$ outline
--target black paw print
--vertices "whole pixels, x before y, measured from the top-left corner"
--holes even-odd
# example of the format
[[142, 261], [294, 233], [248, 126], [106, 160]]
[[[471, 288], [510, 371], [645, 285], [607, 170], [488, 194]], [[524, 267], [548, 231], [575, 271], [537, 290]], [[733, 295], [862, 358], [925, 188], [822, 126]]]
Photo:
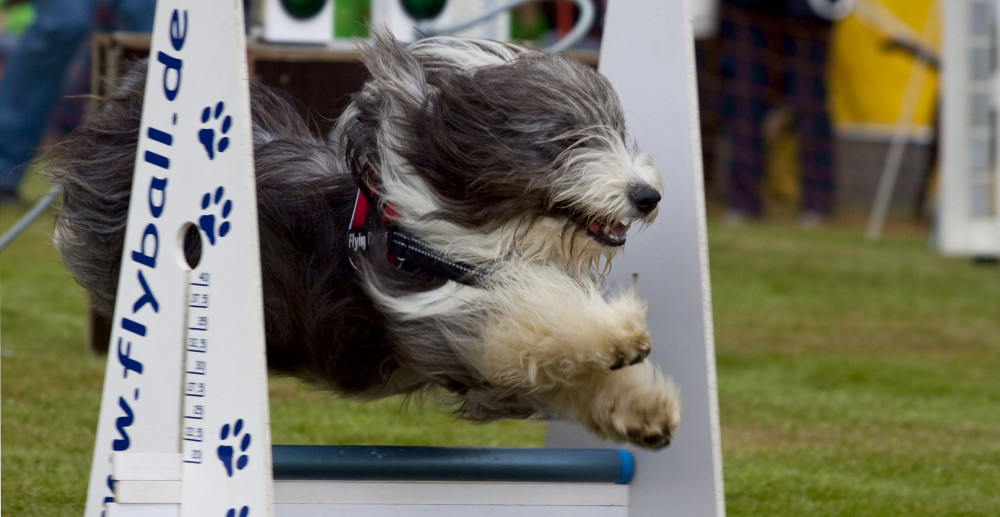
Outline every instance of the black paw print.
[[218, 457], [223, 464], [229, 477], [232, 477], [235, 469], [241, 470], [246, 467], [249, 459], [245, 453], [249, 447], [251, 440], [249, 433], [243, 435], [242, 440], [237, 437], [243, 432], [243, 419], [238, 419], [234, 424], [231, 429], [229, 424], [223, 425], [220, 435], [222, 441], [233, 440], [239, 440], [239, 455], [234, 461], [234, 457], [237, 453], [232, 445], [220, 445], [217, 449], [217, 453]]
[[[215, 130], [209, 127], [202, 128], [198, 133], [198, 138], [207, 152], [210, 160], [214, 160], [216, 148], [219, 153], [224, 152], [228, 147], [230, 142], [228, 137], [226, 136], [232, 124], [232, 116], [226, 115], [222, 120], [220, 129], [221, 137], [216, 143], [215, 138], [216, 135]], [[201, 120], [203, 124], [208, 124], [213, 117], [213, 112], [208, 105], [202, 110]], [[216, 104], [214, 111], [214, 118], [217, 122], [222, 116], [225, 107], [224, 102], [221, 101]]]
[[[199, 218], [199, 226], [209, 240], [210, 245], [214, 245], [216, 241], [216, 216], [211, 213], [206, 213]], [[218, 226], [218, 237], [224, 237], [229, 231], [231, 227], [230, 222], [225, 220], [229, 215], [232, 209], [232, 201], [227, 199], [222, 205], [220, 214], [222, 221]], [[207, 211], [211, 205], [218, 206], [222, 201], [224, 193], [224, 188], [220, 186], [216, 189], [214, 199], [210, 192], [203, 195], [201, 206], [203, 211]]]

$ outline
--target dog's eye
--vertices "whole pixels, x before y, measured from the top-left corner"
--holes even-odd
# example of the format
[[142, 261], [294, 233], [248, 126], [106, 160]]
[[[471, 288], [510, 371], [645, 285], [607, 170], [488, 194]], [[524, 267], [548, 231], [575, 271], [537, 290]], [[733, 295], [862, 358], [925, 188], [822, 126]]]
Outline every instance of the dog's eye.
[[564, 148], [579, 147], [585, 147], [587, 144], [586, 140], [583, 137], [577, 136], [561, 139], [561, 143]]

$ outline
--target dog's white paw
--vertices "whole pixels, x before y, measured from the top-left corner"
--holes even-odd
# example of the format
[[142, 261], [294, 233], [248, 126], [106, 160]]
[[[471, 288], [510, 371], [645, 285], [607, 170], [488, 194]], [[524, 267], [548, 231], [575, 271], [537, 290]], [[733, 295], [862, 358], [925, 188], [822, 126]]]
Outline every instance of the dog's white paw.
[[630, 329], [624, 332], [620, 339], [615, 340], [610, 343], [610, 347], [606, 350], [601, 362], [608, 370], [615, 370], [640, 363], [650, 354], [652, 347], [649, 333], [642, 329]]
[[[490, 300], [500, 301], [480, 333], [476, 344], [463, 352], [465, 360], [493, 384], [514, 387], [530, 387], [534, 389], [548, 389], [558, 385], [576, 385], [585, 377], [621, 370], [644, 361], [652, 350], [651, 337], [646, 327], [646, 306], [633, 291], [627, 291], [609, 300], [604, 297], [595, 286], [584, 288], [578, 283], [557, 275], [548, 276], [535, 271], [536, 276], [527, 281], [512, 282], [490, 293]], [[530, 270], [517, 279], [523, 281]]]
[[648, 364], [644, 364], [609, 373], [606, 380], [595, 394], [589, 423], [598, 434], [618, 441], [629, 442], [647, 449], [662, 449], [670, 444], [681, 419], [681, 405], [676, 386]]
[[625, 298], [612, 304], [614, 317], [607, 328], [608, 335], [603, 347], [598, 347], [597, 360], [600, 369], [615, 370], [641, 363], [652, 351], [652, 343], [650, 335], [646, 329], [645, 316], [645, 309], [637, 299], [631, 298]]
[[675, 415], [673, 407], [674, 402], [660, 395], [650, 394], [650, 396], [632, 399], [627, 406], [615, 408], [609, 416], [609, 420], [613, 427], [614, 434], [613, 438], [632, 443], [641, 447], [655, 450], [667, 447], [671, 442], [679, 421], [679, 415]]

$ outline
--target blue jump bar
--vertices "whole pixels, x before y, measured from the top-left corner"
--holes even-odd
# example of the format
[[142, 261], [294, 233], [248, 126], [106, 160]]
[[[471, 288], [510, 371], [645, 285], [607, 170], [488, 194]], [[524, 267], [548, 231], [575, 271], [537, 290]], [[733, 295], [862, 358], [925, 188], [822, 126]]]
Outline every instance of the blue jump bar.
[[483, 447], [369, 446], [319, 446], [273, 445], [273, 479], [416, 481], [538, 482], [561, 482], [629, 484], [634, 472], [634, 463], [631, 453], [622, 449], [519, 448]]

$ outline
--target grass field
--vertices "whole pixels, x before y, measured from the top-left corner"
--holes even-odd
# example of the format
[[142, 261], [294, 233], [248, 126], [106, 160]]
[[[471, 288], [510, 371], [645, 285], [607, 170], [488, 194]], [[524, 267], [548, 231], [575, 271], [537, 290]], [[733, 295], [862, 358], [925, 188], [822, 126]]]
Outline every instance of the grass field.
[[[730, 516], [892, 515], [1000, 515], [1000, 268], [940, 257], [913, 231], [868, 245], [857, 230], [846, 228], [807, 231], [784, 225], [754, 225], [735, 228], [711, 224], [710, 245], [727, 510]], [[0, 346], [2, 350], [2, 515], [79, 516], [84, 498], [105, 360], [85, 351], [84, 294], [64, 270], [49, 242], [51, 213], [0, 255]], [[459, 422], [438, 409], [400, 408], [400, 400], [363, 404], [339, 400], [289, 379], [271, 379], [272, 432], [275, 443], [356, 443], [541, 445], [544, 424], [507, 421], [483, 426]], [[0, 228], [8, 228], [27, 207], [1, 207]], [[27, 186], [28, 198], [38, 198], [47, 188], [33, 177]]]

